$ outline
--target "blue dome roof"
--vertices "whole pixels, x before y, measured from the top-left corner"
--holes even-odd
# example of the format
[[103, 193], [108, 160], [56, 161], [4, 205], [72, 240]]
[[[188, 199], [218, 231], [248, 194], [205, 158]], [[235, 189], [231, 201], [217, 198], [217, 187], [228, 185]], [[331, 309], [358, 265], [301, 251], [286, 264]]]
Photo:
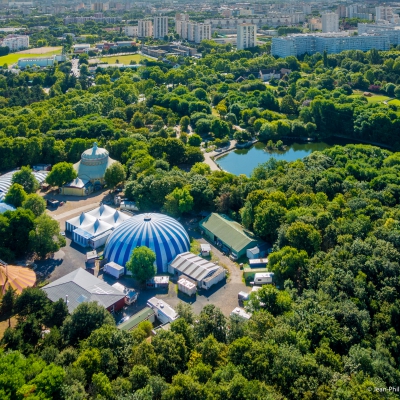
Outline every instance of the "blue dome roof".
[[190, 247], [190, 241], [187, 232], [179, 222], [172, 218], [162, 214], [150, 213], [148, 214], [141, 214], [128, 219], [118, 226], [110, 236], [106, 244], [104, 255], [107, 260], [115, 262], [120, 265], [124, 266], [129, 259], [132, 252], [136, 247], [145, 246], [153, 250], [156, 255], [157, 273], [166, 272], [168, 263], [172, 261], [178, 254], [189, 251]]

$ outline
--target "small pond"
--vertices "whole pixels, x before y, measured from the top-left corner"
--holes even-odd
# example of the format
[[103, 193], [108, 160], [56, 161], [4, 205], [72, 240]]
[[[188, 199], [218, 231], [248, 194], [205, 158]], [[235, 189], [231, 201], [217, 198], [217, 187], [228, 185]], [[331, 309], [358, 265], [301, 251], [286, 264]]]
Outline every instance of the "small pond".
[[226, 154], [220, 157], [215, 161], [223, 170], [237, 175], [243, 174], [250, 176], [253, 170], [260, 164], [264, 163], [273, 157], [278, 160], [284, 160], [289, 162], [298, 160], [303, 158], [315, 151], [322, 151], [337, 144], [344, 145], [350, 143], [337, 139], [331, 141], [327, 140], [322, 142], [295, 142], [289, 143], [285, 142], [286, 146], [285, 150], [265, 150], [266, 144], [262, 142], [258, 142], [249, 148], [243, 149], [237, 149]]

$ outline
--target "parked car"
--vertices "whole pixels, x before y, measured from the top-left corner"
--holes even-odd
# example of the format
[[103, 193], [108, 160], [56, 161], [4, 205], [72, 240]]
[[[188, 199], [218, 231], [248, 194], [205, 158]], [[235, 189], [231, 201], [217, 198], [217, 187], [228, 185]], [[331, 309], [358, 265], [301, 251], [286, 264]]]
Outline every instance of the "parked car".
[[117, 324], [118, 325], [122, 324], [124, 322], [128, 321], [130, 317], [131, 316], [126, 316], [122, 318]]

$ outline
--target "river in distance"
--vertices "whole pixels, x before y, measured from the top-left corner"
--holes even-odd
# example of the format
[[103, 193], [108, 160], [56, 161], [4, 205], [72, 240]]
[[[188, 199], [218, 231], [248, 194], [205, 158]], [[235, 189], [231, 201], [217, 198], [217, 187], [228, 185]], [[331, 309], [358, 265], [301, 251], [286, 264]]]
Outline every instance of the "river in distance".
[[322, 151], [337, 144], [342, 145], [348, 144], [350, 143], [337, 139], [333, 141], [328, 140], [321, 142], [293, 142], [289, 144], [285, 142], [286, 148], [283, 150], [272, 150], [268, 151], [265, 149], [266, 144], [262, 142], [258, 142], [249, 148], [243, 149], [237, 149], [222, 156], [215, 161], [221, 169], [236, 175], [244, 174], [250, 176], [253, 170], [260, 164], [264, 163], [273, 157], [277, 160], [284, 160], [289, 162], [298, 160], [303, 158], [315, 151]]

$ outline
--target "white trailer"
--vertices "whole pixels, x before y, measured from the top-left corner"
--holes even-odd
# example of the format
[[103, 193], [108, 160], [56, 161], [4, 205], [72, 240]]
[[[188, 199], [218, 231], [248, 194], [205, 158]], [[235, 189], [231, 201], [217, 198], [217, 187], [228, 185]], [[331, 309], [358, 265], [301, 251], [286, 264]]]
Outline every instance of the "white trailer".
[[249, 283], [253, 284], [251, 285], [259, 286], [267, 284], [271, 284], [273, 283], [273, 279], [274, 273], [270, 272], [266, 272], [268, 273], [256, 273], [254, 277], [254, 281]]
[[124, 275], [124, 267], [123, 267], [118, 264], [114, 262], [108, 262], [108, 263], [104, 265], [104, 267], [103, 272], [108, 274], [112, 276], [117, 279]]

